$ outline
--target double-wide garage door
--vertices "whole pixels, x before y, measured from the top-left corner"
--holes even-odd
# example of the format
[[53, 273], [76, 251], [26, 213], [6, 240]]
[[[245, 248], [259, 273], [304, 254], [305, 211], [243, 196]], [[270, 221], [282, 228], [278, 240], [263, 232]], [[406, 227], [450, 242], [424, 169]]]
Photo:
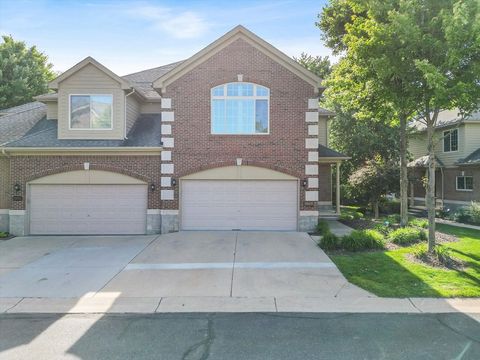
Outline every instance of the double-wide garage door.
[[181, 229], [186, 230], [230, 230], [234, 229], [247, 230], [286, 230], [295, 231], [297, 227], [297, 181], [241, 180], [182, 180], [181, 185]]
[[30, 234], [144, 234], [146, 227], [147, 185], [30, 185]]

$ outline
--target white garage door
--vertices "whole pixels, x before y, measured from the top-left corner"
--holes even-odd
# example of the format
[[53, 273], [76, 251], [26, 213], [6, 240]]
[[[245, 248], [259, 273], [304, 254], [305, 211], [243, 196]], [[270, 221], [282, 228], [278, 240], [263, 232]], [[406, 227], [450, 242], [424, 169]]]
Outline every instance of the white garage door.
[[144, 234], [146, 227], [147, 185], [30, 185], [30, 234]]
[[183, 230], [230, 230], [234, 229], [249, 230], [297, 230], [297, 181], [229, 180], [183, 180], [181, 186], [181, 225]]

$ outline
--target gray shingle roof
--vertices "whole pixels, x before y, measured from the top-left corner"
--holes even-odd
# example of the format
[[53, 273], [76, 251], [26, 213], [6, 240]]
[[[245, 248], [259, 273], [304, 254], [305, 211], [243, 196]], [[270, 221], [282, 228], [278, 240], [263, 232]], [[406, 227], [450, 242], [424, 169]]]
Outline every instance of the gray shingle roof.
[[[428, 155], [425, 155], [413, 160], [407, 164], [407, 167], [412, 167], [410, 168], [417, 167], [424, 168], [428, 166]], [[444, 167], [444, 165], [442, 161], [436, 157], [435, 156], [437, 168], [438, 167]]]
[[39, 102], [33, 102], [3, 110], [2, 111], [5, 115], [0, 116], [0, 146], [5, 143], [17, 140], [26, 135], [46, 114], [46, 105]]
[[9, 148], [30, 148], [43, 147], [47, 148], [90, 147], [161, 147], [161, 116], [158, 114], [144, 114], [139, 117], [127, 136], [127, 139], [119, 140], [95, 140], [73, 139], [58, 139], [57, 134], [57, 121], [44, 118], [37, 123], [26, 135], [19, 139], [4, 145]]
[[333, 158], [348, 159], [348, 157], [347, 156], [329, 148], [320, 144], [318, 148], [319, 159], [320, 158]]
[[124, 79], [130, 82], [135, 89], [137, 91], [147, 98], [150, 99], [161, 99], [160, 95], [153, 89], [152, 83], [159, 78], [183, 62], [183, 61], [177, 62], [154, 68], [126, 75], [122, 77]]
[[336, 113], [327, 109], [320, 107], [319, 107], [318, 111], [320, 115], [332, 116], [336, 115]]
[[[437, 120], [436, 128], [443, 128], [451, 126], [460, 124], [466, 121], [476, 121], [480, 122], [480, 110], [475, 111], [465, 118], [456, 112], [452, 110], [448, 111], [444, 111], [439, 114], [439, 118]], [[426, 126], [421, 120], [417, 120], [410, 123], [409, 127], [417, 131], [426, 131]]]
[[465, 158], [458, 161], [457, 164], [460, 165], [480, 165], [480, 148], [478, 149]]

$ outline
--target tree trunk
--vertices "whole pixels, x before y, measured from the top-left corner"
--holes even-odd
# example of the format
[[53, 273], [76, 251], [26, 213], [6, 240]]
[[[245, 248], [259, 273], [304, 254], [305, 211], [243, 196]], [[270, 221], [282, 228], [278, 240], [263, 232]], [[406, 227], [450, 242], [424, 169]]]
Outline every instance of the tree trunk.
[[374, 201], [373, 205], [374, 209], [374, 218], [376, 221], [379, 217], [379, 201]]
[[407, 121], [406, 116], [400, 114], [400, 180], [400, 225], [403, 227], [407, 225], [408, 221], [408, 185], [407, 162]]
[[434, 136], [434, 121], [427, 121], [427, 138], [428, 160], [428, 176], [426, 190], [426, 202], [428, 217], [428, 251], [433, 252], [435, 245], [435, 209], [436, 205], [435, 194], [435, 169]]

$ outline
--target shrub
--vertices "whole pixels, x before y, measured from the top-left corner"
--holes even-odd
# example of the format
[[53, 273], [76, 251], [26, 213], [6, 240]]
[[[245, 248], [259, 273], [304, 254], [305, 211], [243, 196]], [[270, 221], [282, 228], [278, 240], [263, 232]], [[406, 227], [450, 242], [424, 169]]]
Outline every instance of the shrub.
[[427, 246], [423, 244], [418, 244], [420, 245], [415, 246], [413, 250], [413, 255], [418, 259], [425, 262], [430, 263], [433, 261], [435, 263], [439, 263], [447, 267], [452, 267], [456, 262], [451, 255], [451, 250], [444, 246], [440, 245], [435, 246], [433, 253], [430, 254], [427, 249]]
[[7, 232], [0, 232], [0, 238], [5, 238], [9, 236], [9, 233]]
[[338, 249], [340, 240], [336, 235], [330, 232], [329, 232], [325, 234], [324, 234], [319, 243], [319, 245], [322, 249], [327, 250], [333, 250]]
[[473, 224], [480, 225], [480, 203], [478, 202], [472, 201], [470, 207], [469, 205], [469, 210], [471, 221]]
[[354, 216], [350, 213], [341, 213], [340, 218], [340, 220], [353, 220], [354, 218]]
[[458, 222], [465, 223], [470, 223], [471, 221], [471, 215], [468, 209], [464, 208], [461, 208], [457, 210], [454, 216], [454, 220]]
[[425, 229], [428, 228], [428, 220], [423, 218], [414, 218], [409, 221], [409, 225], [416, 227]]
[[341, 247], [346, 250], [351, 251], [355, 251], [371, 249], [380, 249], [384, 247], [384, 235], [377, 231], [372, 229], [366, 230], [356, 230], [352, 231], [350, 235], [346, 235], [342, 237], [341, 242]]
[[319, 220], [316, 228], [318, 233], [322, 235], [324, 235], [330, 232], [330, 230], [329, 225], [327, 221], [322, 219], [323, 220]]
[[389, 236], [389, 240], [398, 245], [407, 245], [418, 242], [426, 240], [426, 235], [425, 231], [417, 228], [411, 227], [407, 227], [401, 228], [395, 230], [391, 232]]
[[355, 211], [352, 215], [353, 215], [354, 219], [362, 219], [364, 218], [364, 214], [363, 213], [359, 211]]
[[390, 225], [391, 224], [399, 224], [401, 220], [401, 218], [399, 214], [392, 214], [385, 217], [385, 221], [388, 221]]
[[400, 202], [397, 200], [391, 200], [385, 199], [379, 203], [379, 209], [380, 213], [387, 214], [396, 214], [400, 213]]

